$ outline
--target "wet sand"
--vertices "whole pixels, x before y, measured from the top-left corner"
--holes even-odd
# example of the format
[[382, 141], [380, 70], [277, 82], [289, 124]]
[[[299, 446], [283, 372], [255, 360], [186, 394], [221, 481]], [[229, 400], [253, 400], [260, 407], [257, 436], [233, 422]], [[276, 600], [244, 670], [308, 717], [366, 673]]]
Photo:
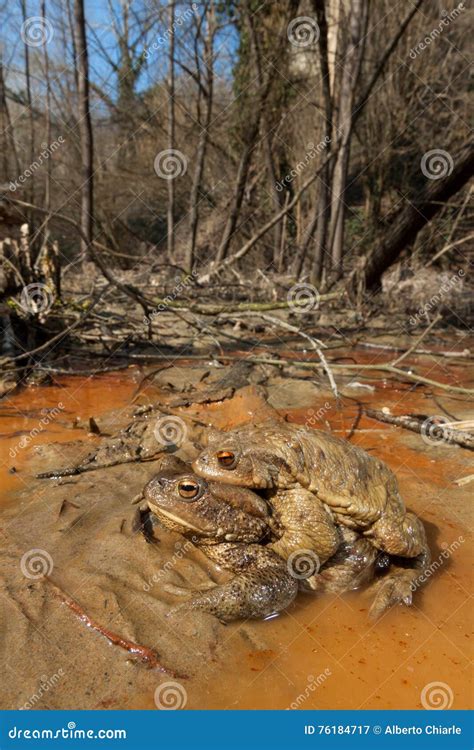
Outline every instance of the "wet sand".
[[[163, 700], [175, 701], [186, 708], [422, 708], [427, 700], [445, 700], [454, 708], [468, 708], [471, 700], [472, 619], [471, 580], [472, 483], [459, 487], [454, 481], [473, 472], [470, 452], [456, 447], [426, 443], [419, 435], [363, 417], [358, 419], [358, 401], [376, 408], [390, 407], [392, 413], [441, 414], [440, 406], [460, 418], [472, 417], [465, 397], [436, 392], [436, 403], [428, 390], [360, 376], [351, 379], [376, 386], [375, 390], [346, 388], [340, 404], [317, 384], [272, 377], [263, 391], [250, 387], [237, 392], [232, 399], [182, 408], [181, 413], [224, 428], [260, 416], [270, 408], [263, 398], [294, 422], [304, 423], [318, 414], [314, 427], [331, 430], [385, 460], [397, 474], [405, 501], [426, 523], [433, 559], [438, 562], [426, 587], [415, 593], [413, 608], [396, 607], [374, 625], [366, 619], [371, 596], [364, 590], [338, 597], [300, 595], [288, 611], [271, 620], [222, 625], [209, 616], [193, 614], [172, 621], [166, 616], [173, 597], [165, 592], [165, 582], [190, 585], [223, 575], [202, 554], [171, 533], [158, 530], [159, 544], [150, 545], [132, 530], [133, 507], [129, 502], [154, 473], [154, 462], [121, 465], [61, 480], [36, 480], [34, 472], [71, 463], [100, 443], [101, 437], [88, 435], [87, 420], [92, 415], [104, 431], [111, 432], [128, 422], [140, 372], [133, 370], [90, 380], [82, 378], [58, 378], [53, 386], [28, 388], [1, 402], [2, 535], [0, 620], [2, 633], [0, 648], [6, 678], [0, 692], [1, 708], [156, 708]], [[168, 674], [151, 667], [82, 622], [57, 594], [57, 588], [75, 600], [90, 617], [123, 638], [154, 650]], [[25, 577], [19, 563], [25, 553], [34, 548], [47, 551], [54, 563], [48, 579]], [[19, 440], [36, 428], [46, 409], [55, 410], [61, 402], [64, 407], [20, 450]], [[140, 393], [138, 404], [164, 397], [163, 381]], [[429, 376], [442, 379], [442, 365]], [[162, 574], [162, 566], [171, 559], [172, 567]]]

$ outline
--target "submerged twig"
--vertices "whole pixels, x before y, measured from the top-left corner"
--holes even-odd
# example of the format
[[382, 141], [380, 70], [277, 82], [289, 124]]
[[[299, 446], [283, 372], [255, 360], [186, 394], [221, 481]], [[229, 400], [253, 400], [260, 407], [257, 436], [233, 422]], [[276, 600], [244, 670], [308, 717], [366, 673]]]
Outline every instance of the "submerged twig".
[[152, 649], [146, 646], [124, 638], [118, 634], [101, 625], [87, 614], [81, 605], [64, 592], [64, 591], [47, 576], [45, 578], [52, 587], [55, 594], [87, 627], [96, 631], [106, 638], [109, 642], [127, 651], [138, 658], [152, 668], [157, 669], [175, 678], [187, 679], [187, 675], [179, 674], [173, 670], [163, 666], [157, 653]]
[[438, 428], [440, 435], [440, 441], [445, 444], [453, 443], [470, 450], [474, 450], [474, 435], [459, 429], [453, 429], [454, 423], [448, 423], [444, 422], [437, 425], [429, 416], [423, 421], [415, 417], [408, 415], [395, 416], [378, 410], [368, 408], [364, 408], [364, 413], [369, 417], [378, 421], [401, 427], [420, 434], [428, 433], [434, 428]]

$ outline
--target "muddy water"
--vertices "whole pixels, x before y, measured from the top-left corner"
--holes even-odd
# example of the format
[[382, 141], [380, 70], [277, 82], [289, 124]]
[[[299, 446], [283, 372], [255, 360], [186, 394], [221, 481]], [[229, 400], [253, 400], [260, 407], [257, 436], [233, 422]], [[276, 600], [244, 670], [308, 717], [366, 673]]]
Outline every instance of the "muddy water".
[[[472, 516], [469, 507], [473, 484], [459, 487], [454, 481], [473, 473], [469, 452], [448, 446], [427, 444], [417, 435], [358, 416], [357, 400], [376, 408], [389, 407], [393, 413], [441, 413], [440, 406], [460, 418], [470, 417], [465, 398], [436, 394], [437, 404], [425, 390], [379, 383], [377, 389], [344, 390], [347, 395], [338, 406], [330, 395], [309, 389], [301, 404], [295, 396], [295, 383], [276, 378], [266, 387], [271, 403], [292, 421], [304, 423], [317, 412], [316, 427], [330, 429], [384, 459], [397, 474], [407, 505], [425, 520], [435, 565], [427, 587], [416, 593], [414, 607], [394, 609], [374, 625], [366, 619], [371, 596], [366, 592], [316, 598], [302, 594], [288, 612], [269, 621], [215, 626], [215, 644], [193, 673], [178, 682], [185, 686], [187, 708], [423, 708], [423, 700], [446, 701], [454, 708], [469, 708], [471, 692], [470, 662], [472, 658], [471, 537]], [[96, 379], [61, 378], [51, 386], [26, 389], [2, 403], [0, 441], [3, 502], [10, 509], [32, 480], [28, 462], [38, 447], [54, 442], [60, 457], [63, 444], [79, 439], [89, 450], [100, 438], [89, 434], [87, 421], [91, 415], [100, 423], [103, 414], [126, 408], [136, 391], [139, 373], [135, 370]], [[85, 627], [74, 624], [85, 660], [93, 640], [99, 656], [96, 669], [100, 692], [79, 675], [70, 675], [75, 687], [61, 698], [61, 683], [51, 688], [35, 707], [155, 708], [154, 690], [169, 678], [135, 663], [131, 668], [126, 685], [122, 672], [124, 654], [104, 640]], [[207, 419], [217, 426], [231, 425], [262, 411], [260, 396], [242, 392], [229, 401], [183, 409], [183, 413]], [[193, 649], [193, 633], [187, 629], [182, 649]], [[64, 653], [73, 648], [66, 633], [60, 649]], [[143, 402], [154, 396], [153, 389], [139, 395]], [[109, 669], [117, 663], [117, 673], [112, 681]], [[441, 683], [438, 693], [432, 691], [431, 683]], [[47, 625], [40, 636], [48, 641]], [[61, 615], [66, 624], [72, 614]], [[21, 438], [31, 438], [20, 448]], [[19, 705], [17, 697], [9, 707]], [[49, 413], [51, 420], [40, 423]]]

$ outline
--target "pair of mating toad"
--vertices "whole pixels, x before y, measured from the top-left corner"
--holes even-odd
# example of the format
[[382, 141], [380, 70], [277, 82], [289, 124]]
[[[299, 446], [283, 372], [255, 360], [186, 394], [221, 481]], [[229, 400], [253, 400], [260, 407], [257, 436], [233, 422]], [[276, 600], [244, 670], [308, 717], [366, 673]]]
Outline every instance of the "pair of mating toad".
[[377, 617], [394, 603], [411, 604], [413, 588], [420, 571], [429, 564], [430, 556], [423, 525], [413, 513], [407, 512], [399, 493], [396, 477], [383, 462], [345, 441], [325, 432], [305, 429], [288, 423], [269, 420], [259, 425], [249, 424], [211, 437], [208, 446], [189, 467], [174, 456], [164, 457], [160, 472], [144, 489], [145, 506], [166, 527], [192, 539], [209, 558], [235, 575], [229, 582], [186, 593], [187, 601], [179, 607], [206, 611], [225, 621], [251, 617], [266, 617], [288, 607], [300, 588], [341, 593], [372, 580], [382, 567], [388, 568], [375, 584], [376, 594], [370, 610], [371, 616]]

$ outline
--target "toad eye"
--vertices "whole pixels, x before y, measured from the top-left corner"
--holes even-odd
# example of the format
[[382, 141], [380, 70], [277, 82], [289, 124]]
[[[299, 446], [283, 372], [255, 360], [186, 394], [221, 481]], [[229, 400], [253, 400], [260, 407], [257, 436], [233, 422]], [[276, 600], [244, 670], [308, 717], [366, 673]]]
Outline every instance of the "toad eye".
[[196, 482], [192, 480], [184, 480], [178, 483], [178, 491], [181, 498], [187, 500], [192, 500], [196, 499], [200, 493], [200, 485]]
[[233, 468], [236, 463], [236, 459], [235, 455], [232, 451], [226, 450], [221, 451], [217, 452], [216, 457], [219, 465], [224, 468], [229, 469]]

